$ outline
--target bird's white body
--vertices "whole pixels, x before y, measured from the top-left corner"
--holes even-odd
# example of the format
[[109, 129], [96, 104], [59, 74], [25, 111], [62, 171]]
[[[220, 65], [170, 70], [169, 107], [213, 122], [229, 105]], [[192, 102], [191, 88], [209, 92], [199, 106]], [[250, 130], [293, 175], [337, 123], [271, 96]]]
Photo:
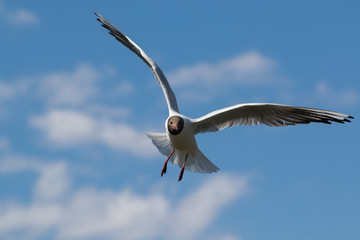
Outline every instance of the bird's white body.
[[[118, 30], [109, 22], [101, 16], [96, 14], [102, 24], [115, 38], [140, 57], [150, 68], [162, 88], [168, 106], [169, 116], [165, 123], [166, 133], [146, 133], [153, 143], [163, 155], [168, 156], [168, 158], [165, 162], [162, 174], [166, 172], [166, 165], [168, 160], [182, 168], [179, 180], [181, 180], [184, 169], [195, 172], [206, 173], [211, 173], [219, 170], [198, 148], [195, 135], [200, 133], [217, 131], [229, 127], [241, 125], [257, 125], [264, 124], [270, 126], [284, 126], [302, 124], [306, 124], [313, 122], [328, 123], [335, 122], [342, 123], [351, 121], [347, 118], [354, 118], [349, 115], [331, 111], [277, 104], [265, 103], [254, 103], [240, 104], [217, 110], [197, 119], [192, 119], [184, 115], [180, 114], [175, 96], [165, 76], [155, 62], [145, 54], [146, 53], [129, 38]], [[169, 123], [173, 116], [182, 123], [177, 125]]]
[[147, 136], [151, 139], [153, 143], [163, 155], [168, 156], [171, 154], [172, 149], [176, 149], [174, 153], [171, 157], [169, 161], [181, 167], [182, 167], [186, 158], [186, 162], [185, 169], [193, 172], [208, 173], [215, 172], [219, 170], [211, 161], [207, 159], [205, 155], [199, 150], [195, 137], [194, 130], [194, 124], [193, 120], [181, 114], [176, 113], [173, 115], [169, 116], [165, 122], [165, 129], [167, 129], [168, 119], [172, 116], [180, 116], [184, 121], [184, 126], [182, 131], [177, 135], [173, 135], [167, 130], [166, 133], [154, 133], [146, 132]]

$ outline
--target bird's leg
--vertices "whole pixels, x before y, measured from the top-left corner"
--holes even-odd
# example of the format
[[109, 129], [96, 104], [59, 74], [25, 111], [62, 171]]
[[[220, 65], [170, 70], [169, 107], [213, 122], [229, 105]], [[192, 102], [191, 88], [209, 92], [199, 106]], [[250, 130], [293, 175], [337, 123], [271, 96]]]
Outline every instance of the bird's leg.
[[168, 161], [173, 154], [175, 150], [175, 148], [173, 148], [170, 154], [164, 163], [164, 165], [162, 169], [161, 175], [162, 177], [164, 173], [165, 174], [167, 170], [167, 165]]
[[180, 172], [178, 181], [181, 181], [182, 179], [185, 167], [186, 161], [188, 155], [186, 155], [184, 162], [182, 166], [181, 172]]

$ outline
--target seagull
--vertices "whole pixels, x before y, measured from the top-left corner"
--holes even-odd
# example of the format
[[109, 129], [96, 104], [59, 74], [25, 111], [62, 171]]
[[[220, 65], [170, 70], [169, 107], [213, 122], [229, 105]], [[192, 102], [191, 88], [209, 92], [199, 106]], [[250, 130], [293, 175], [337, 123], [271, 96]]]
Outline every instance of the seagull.
[[154, 61], [136, 44], [128, 37], [121, 32], [102, 16], [96, 13], [97, 19], [109, 33], [143, 60], [150, 68], [163, 91], [167, 104], [169, 115], [165, 122], [166, 133], [159, 133], [145, 132], [152, 142], [157, 148], [159, 152], [167, 157], [165, 161], [161, 172], [161, 176], [166, 173], [168, 161], [179, 166], [181, 169], [178, 180], [181, 181], [185, 170], [202, 173], [211, 173], [216, 172], [220, 169], [214, 164], [199, 150], [195, 137], [198, 133], [213, 132], [234, 126], [245, 125], [265, 125], [273, 127], [294, 125], [315, 122], [330, 124], [334, 122], [340, 123], [349, 122], [353, 117], [349, 115], [332, 111], [310, 108], [268, 103], [252, 103], [240, 104], [217, 110], [195, 119], [190, 118], [180, 113], [175, 95], [166, 78], [162, 71]]

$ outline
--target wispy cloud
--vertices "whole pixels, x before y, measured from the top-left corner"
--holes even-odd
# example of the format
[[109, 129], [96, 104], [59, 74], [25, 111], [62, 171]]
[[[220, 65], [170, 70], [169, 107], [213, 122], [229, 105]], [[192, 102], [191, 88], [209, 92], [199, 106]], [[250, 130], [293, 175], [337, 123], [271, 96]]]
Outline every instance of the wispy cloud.
[[239, 238], [241, 237], [235, 235], [225, 234], [226, 235], [214, 236], [208, 239], [211, 240], [240, 240], [243, 238]]
[[1, 16], [10, 24], [14, 26], [21, 26], [32, 25], [38, 23], [39, 20], [37, 16], [31, 11], [27, 9], [22, 8], [13, 10], [6, 7], [2, 0], [1, 2], [0, 0], [0, 16]]
[[12, 11], [8, 11], [6, 15], [7, 20], [13, 25], [20, 26], [26, 25], [30, 25], [34, 24], [38, 22], [38, 17], [32, 12], [26, 9], [17, 9], [19, 10]]
[[5, 137], [0, 137], [0, 150], [1, 152], [5, 152], [9, 150], [10, 149], [10, 145], [8, 139]]
[[96, 82], [102, 74], [100, 71], [88, 64], [79, 64], [73, 72], [60, 72], [45, 74], [39, 78], [38, 87], [38, 92], [39, 96], [45, 98], [49, 104], [54, 105], [77, 105], [85, 103], [92, 97], [93, 97], [99, 92], [96, 86]]
[[33, 196], [36, 201], [50, 201], [59, 200], [67, 191], [69, 187], [69, 180], [67, 168], [67, 164], [63, 161], [59, 161], [54, 163], [42, 162], [38, 160], [33, 159], [20, 156], [13, 155], [9, 155], [0, 160], [0, 173], [11, 173], [16, 172], [31, 171], [39, 173], [39, 177], [34, 185]]
[[273, 59], [266, 57], [255, 51], [241, 54], [232, 58], [226, 59], [216, 63], [199, 63], [192, 66], [188, 66], [182, 67], [172, 73], [167, 74], [169, 78], [173, 82], [174, 86], [190, 85], [197, 84], [204, 84], [214, 86], [227, 84], [231, 83], [236, 84], [263, 84], [273, 80], [269, 74], [274, 70], [276, 63]]
[[29, 87], [30, 82], [27, 80], [23, 79], [13, 82], [9, 83], [9, 81], [5, 81], [1, 79], [0, 80], [0, 99], [2, 100], [13, 99], [27, 92]]
[[246, 53], [240, 54], [231, 58], [225, 59], [216, 63], [211, 63], [207, 62], [194, 64], [193, 66], [185, 66], [167, 74], [169, 80], [182, 98], [192, 101], [208, 101], [239, 87], [250, 86], [262, 87], [269, 86], [277, 82], [285, 82], [284, 78], [277, 72], [277, 63], [274, 59], [267, 57], [256, 51], [252, 51]]
[[[174, 87], [180, 98], [192, 103], [197, 102], [205, 102], [212, 101], [221, 96], [227, 95], [235, 91], [242, 94], [246, 94], [247, 89], [256, 87], [253, 96], [260, 96], [255, 92], [261, 92], [261, 100], [272, 95], [276, 98], [281, 100], [293, 102], [302, 99], [303, 104], [309, 104], [316, 102], [334, 106], [348, 106], [356, 104], [359, 100], [359, 96], [356, 90], [348, 88], [340, 89], [336, 89], [332, 87], [325, 81], [318, 82], [314, 87], [313, 91], [307, 93], [305, 98], [298, 89], [294, 87], [295, 83], [291, 81], [291, 77], [285, 77], [279, 70], [279, 64], [275, 59], [266, 56], [256, 51], [251, 51], [214, 63], [205, 62], [203, 63], [197, 63], [191, 66], [185, 66], [167, 74], [169, 80]], [[257, 91], [262, 89], [266, 88], [266, 91]]]
[[347, 88], [349, 89], [335, 89], [331, 87], [328, 83], [324, 81], [321, 81], [316, 84], [314, 93], [316, 101], [325, 102], [329, 105], [336, 106], [350, 106], [358, 103], [359, 99], [358, 93], [353, 89]]
[[134, 86], [129, 82], [125, 81], [121, 81], [110, 89], [106, 89], [104, 86], [104, 81], [109, 78], [113, 78], [115, 75], [110, 67], [94, 67], [93, 65], [85, 63], [79, 63], [81, 64], [76, 64], [74, 68], [69, 70], [60, 70], [43, 73], [31, 76], [21, 76], [14, 79], [2, 79], [0, 75], [0, 99], [15, 99], [26, 94], [31, 94], [30, 98], [37, 98], [43, 100], [44, 105], [48, 107], [70, 107], [89, 106], [94, 98], [100, 95], [111, 97], [118, 96], [120, 93], [127, 96], [131, 95], [135, 90]]
[[[152, 146], [151, 142], [142, 131], [138, 131], [131, 126], [121, 122], [115, 122], [111, 120], [102, 118], [97, 118], [87, 113], [71, 110], [51, 110], [47, 113], [39, 116], [35, 116], [30, 119], [30, 125], [42, 131], [45, 137], [46, 141], [49, 141], [57, 146], [67, 147], [98, 143], [103, 144], [111, 148], [131, 153], [135, 155], [144, 157], [146, 156], [150, 157], [156, 154], [156, 149]], [[137, 150], [142, 149], [142, 151]]]
[[[241, 177], [234, 175], [218, 175], [208, 180], [205, 184], [198, 189], [181, 200], [175, 215], [175, 222], [172, 222], [170, 232], [172, 233], [171, 238], [173, 237], [179, 239], [186, 239], [196, 235], [199, 229], [203, 229], [207, 226], [219, 215], [219, 211], [231, 201], [237, 198], [240, 194], [244, 194], [247, 190], [247, 177]], [[192, 218], [191, 222], [186, 220]], [[188, 229], [183, 232], [183, 228]], [[202, 200], [206, 199], [206, 201]], [[202, 204], [195, 204], [200, 203]]]
[[11, 157], [0, 160], [1, 172], [10, 173], [14, 171], [35, 171], [41, 173], [35, 183], [31, 202], [24, 205], [3, 201], [0, 210], [0, 236], [8, 236], [22, 238], [29, 236], [36, 238], [49, 234], [58, 239], [116, 239], [120, 237], [126, 239], [156, 239], [160, 238], [173, 239], [197, 239], [198, 236], [205, 235], [213, 223], [220, 215], [222, 209], [246, 194], [249, 189], [249, 176], [219, 174], [210, 178], [195, 188], [193, 192], [184, 195], [180, 192], [176, 202], [166, 194], [160, 191], [154, 191], [147, 194], [137, 194], [128, 187], [118, 191], [110, 190], [101, 190], [91, 187], [81, 187], [77, 189], [72, 188], [67, 165], [62, 162], [45, 163], [35, 160], [28, 160], [17, 157]]
[[283, 101], [290, 104], [294, 104], [304, 106], [312, 106], [314, 107], [322, 105], [325, 108], [352, 107], [358, 105], [360, 98], [359, 93], [356, 89], [343, 86], [337, 88], [333, 86], [328, 82], [323, 80], [316, 82], [305, 92], [293, 87], [282, 91], [278, 92], [279, 98]]
[[[31, 112], [29, 122], [31, 126], [41, 131], [44, 137], [44, 142], [48, 141], [55, 146], [65, 147], [86, 145], [91, 144], [102, 144], [111, 148], [130, 153], [137, 156], [152, 156], [156, 153], [156, 149], [151, 146], [151, 142], [142, 131], [144, 130], [139, 131], [122, 120], [130, 115], [130, 109], [125, 107], [115, 107], [99, 104], [95, 99], [104, 98], [110, 99], [114, 98], [116, 93], [128, 91], [127, 96], [133, 92], [134, 88], [131, 83], [122, 81], [118, 85], [111, 89], [107, 89], [99, 80], [103, 80], [115, 73], [109, 73], [109, 67], [101, 68], [96, 68], [89, 64], [77, 64], [73, 70], [69, 71], [58, 71], [17, 79], [13, 81], [0, 81], [0, 98], [7, 100], [18, 100], [22, 97], [33, 100], [40, 99], [38, 107], [44, 109], [45, 114], [34, 116]], [[107, 91], [114, 91], [112, 96], [108, 96]], [[145, 151], [138, 151], [139, 147]], [[3, 111], [6, 111], [6, 105]]]

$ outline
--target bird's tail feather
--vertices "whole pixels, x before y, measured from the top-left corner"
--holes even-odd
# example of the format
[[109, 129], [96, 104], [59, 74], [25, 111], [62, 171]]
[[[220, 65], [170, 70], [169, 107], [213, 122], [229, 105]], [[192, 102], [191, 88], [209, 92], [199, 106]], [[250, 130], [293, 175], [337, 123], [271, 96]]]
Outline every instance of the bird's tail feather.
[[[198, 148], [194, 153], [187, 154], [185, 169], [186, 170], [193, 172], [206, 173], [211, 173], [216, 172], [220, 169], [208, 159]], [[174, 156], [175, 154], [174, 158], [170, 159], [173, 163], [177, 165], [181, 168], [184, 162], [186, 155], [186, 153], [178, 150], [176, 150]]]
[[172, 150], [172, 147], [166, 133], [161, 133], [145, 132], [146, 135], [151, 139], [153, 144], [156, 146], [160, 153], [166, 156], [169, 156]]
[[186, 169], [193, 172], [208, 173], [217, 172], [219, 169], [216, 165], [211, 162], [198, 148], [195, 153], [195, 154], [188, 156], [188, 158], [186, 164]]
[[[186, 162], [185, 169], [192, 172], [207, 173], [211, 173], [216, 172], [220, 169], [215, 165], [198, 149], [193, 153], [187, 153], [180, 150], [176, 149], [173, 155], [169, 160], [171, 162], [177, 165], [181, 168], [183, 164], [186, 156]], [[146, 135], [151, 139], [153, 144], [156, 146], [160, 153], [162, 153], [165, 157], [169, 156], [173, 148], [168, 138], [166, 133], [158, 133], [146, 132]]]

